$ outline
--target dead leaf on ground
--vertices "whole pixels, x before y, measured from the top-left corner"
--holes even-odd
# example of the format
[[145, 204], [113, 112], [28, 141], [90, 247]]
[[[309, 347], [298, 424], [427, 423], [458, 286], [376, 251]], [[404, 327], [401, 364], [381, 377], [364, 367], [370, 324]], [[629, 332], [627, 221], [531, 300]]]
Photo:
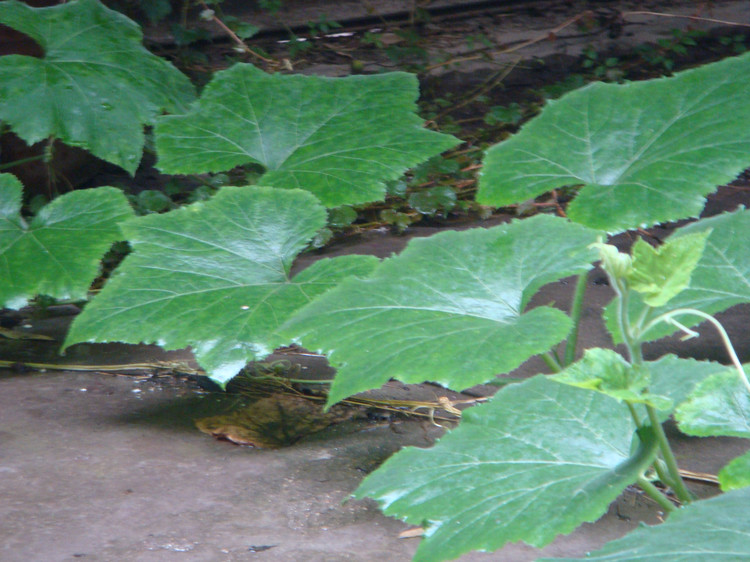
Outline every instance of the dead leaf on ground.
[[333, 424], [349, 419], [353, 414], [353, 409], [338, 405], [332, 407], [329, 411], [324, 413], [322, 405], [299, 396], [275, 394], [266, 398], [260, 399], [251, 405], [225, 415], [215, 416], [199, 419], [195, 423], [199, 430], [216, 438], [227, 440], [240, 445], [248, 445], [260, 448], [277, 448], [290, 445], [307, 435], [320, 431]]
[[425, 529], [421, 527], [412, 527], [401, 532], [398, 536], [399, 539], [416, 538], [424, 536]]

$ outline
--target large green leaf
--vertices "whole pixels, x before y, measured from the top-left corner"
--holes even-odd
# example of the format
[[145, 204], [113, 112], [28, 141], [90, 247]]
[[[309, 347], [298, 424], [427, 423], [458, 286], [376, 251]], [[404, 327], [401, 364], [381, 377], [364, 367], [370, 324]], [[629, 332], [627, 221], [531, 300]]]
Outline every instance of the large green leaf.
[[608, 543], [605, 547], [582, 558], [545, 558], [538, 562], [557, 562], [564, 560], [622, 562], [747, 562], [750, 551], [750, 523], [747, 512], [750, 501], [750, 488], [744, 488], [703, 501], [699, 501], [672, 513], [664, 524], [656, 526], [641, 526], [622, 538]]
[[123, 193], [111, 186], [71, 192], [56, 199], [41, 210], [28, 224], [20, 215], [22, 192], [21, 183], [12, 174], [0, 174], [0, 280], [0, 308], [21, 308], [31, 298], [40, 294], [60, 299], [85, 299], [90, 285], [99, 272], [99, 262], [112, 243], [123, 238], [117, 224], [134, 215]]
[[392, 377], [411, 384], [430, 380], [460, 390], [489, 380], [495, 375], [513, 369], [534, 354], [545, 352], [566, 337], [570, 328], [570, 319], [558, 309], [542, 306], [523, 312], [534, 293], [544, 284], [588, 269], [596, 253], [586, 247], [598, 236], [596, 232], [554, 217], [542, 215], [492, 228], [441, 233], [426, 239], [414, 239], [399, 256], [385, 260], [369, 279], [349, 280], [299, 313], [282, 331], [308, 348], [327, 354], [338, 372], [328, 397], [331, 403], [363, 390], [376, 388]]
[[416, 553], [415, 560], [436, 561], [454, 558], [472, 549], [495, 550], [507, 543], [521, 540], [535, 546], [542, 546], [552, 541], [557, 534], [572, 532], [580, 523], [597, 520], [625, 487], [634, 482], [653, 459], [655, 446], [651, 439], [631, 458], [629, 452], [634, 427], [624, 406], [605, 396], [553, 382], [541, 375], [525, 382], [504, 387], [488, 404], [465, 410], [461, 424], [429, 449], [408, 448], [396, 454], [364, 481], [355, 493], [358, 498], [369, 496], [380, 502], [385, 513], [426, 528], [425, 537]]
[[155, 116], [164, 111], [181, 109], [194, 98], [194, 89], [186, 77], [165, 60], [148, 52], [141, 44], [142, 35], [138, 25], [119, 13], [108, 9], [96, 0], [77, 0], [49, 8], [35, 9], [15, 0], [0, 2], [0, 22], [28, 35], [44, 49], [44, 58], [15, 55], [0, 57], [0, 119], [29, 144], [54, 136], [67, 144], [85, 148], [98, 157], [134, 173], [139, 163], [144, 142], [143, 126], [152, 123]]
[[482, 204], [505, 205], [530, 199], [552, 189], [573, 185], [584, 186], [568, 208], [570, 220], [610, 231], [619, 231], [659, 222], [697, 216], [703, 208], [705, 196], [719, 185], [729, 182], [750, 164], [750, 53], [677, 74], [673, 77], [620, 85], [595, 83], [549, 103], [540, 116], [525, 125], [519, 134], [493, 147], [487, 153], [476, 200]]
[[[651, 384], [649, 389], [651, 393], [669, 398], [675, 407], [686, 401], [697, 385], [710, 376], [730, 370], [732, 369], [716, 362], [680, 358], [670, 354], [662, 357], [656, 361], [648, 361], [646, 365], [651, 375]], [[675, 408], [659, 412], [660, 420], [666, 421]], [[643, 414], [645, 417], [645, 410], [640, 410]]]
[[732, 370], [725, 371], [711, 376], [700, 382], [691, 393], [688, 400], [678, 407], [675, 414], [680, 430], [689, 435], [702, 436], [730, 436], [750, 438], [750, 392], [736, 371]]
[[260, 164], [267, 170], [258, 183], [285, 188], [300, 188], [312, 191], [327, 207], [381, 200], [385, 194], [385, 181], [396, 179], [407, 169], [457, 144], [457, 138], [422, 129], [422, 121], [414, 112], [419, 87], [415, 76], [399, 72], [379, 75], [336, 78], [298, 75], [268, 74], [248, 64], [237, 64], [227, 70], [217, 73], [190, 112], [183, 116], [170, 116], [159, 119], [156, 129], [156, 144], [159, 156], [158, 167], [166, 173], [198, 173], [223, 171], [248, 163]]
[[65, 343], [120, 341], [130, 343], [156, 343], [169, 350], [192, 346], [198, 362], [217, 382], [224, 383], [233, 377], [248, 361], [263, 358], [285, 341], [273, 331], [299, 308], [349, 275], [369, 274], [377, 261], [376, 257], [352, 256], [322, 260], [291, 278], [290, 269], [295, 257], [326, 222], [326, 211], [311, 194], [298, 190], [280, 190], [264, 187], [225, 187], [211, 200], [162, 215], [149, 215], [121, 225], [133, 250], [101, 292], [75, 320]]
[[[632, 322], [644, 317], [644, 324], [666, 312], [682, 308], [695, 308], [710, 314], [718, 313], [740, 303], [750, 302], [750, 254], [747, 243], [750, 238], [750, 211], [741, 210], [698, 221], [676, 231], [669, 239], [699, 232], [710, 231], [703, 253], [691, 276], [689, 286], [676, 295], [664, 306], [646, 310], [646, 305], [639, 294], [631, 294], [629, 302], [629, 314]], [[662, 322], [642, 335], [645, 341], [657, 339], [675, 332], [677, 327]], [[616, 343], [622, 341], [616, 326], [614, 310], [612, 302], [606, 309], [607, 326], [612, 333]], [[693, 315], [680, 315], [677, 320], [688, 326], [695, 325], [703, 319]]]
[[[686, 396], [687, 400], [681, 403], [676, 410], [675, 418], [678, 422], [680, 430], [689, 435], [702, 436], [731, 436], [750, 439], [750, 391], [734, 367], [724, 367], [723, 369], [700, 381]], [[750, 452], [733, 460], [720, 471], [718, 475], [722, 490], [726, 491], [750, 486]], [[675, 380], [677, 386], [683, 383], [681, 378]], [[750, 364], [744, 366], [745, 373], [750, 368]]]

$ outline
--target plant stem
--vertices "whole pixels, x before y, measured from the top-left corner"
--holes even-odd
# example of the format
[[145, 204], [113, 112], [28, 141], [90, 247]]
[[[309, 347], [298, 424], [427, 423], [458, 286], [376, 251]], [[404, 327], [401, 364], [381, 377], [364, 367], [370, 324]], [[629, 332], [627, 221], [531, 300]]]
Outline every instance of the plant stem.
[[654, 463], [653, 467], [657, 473], [661, 482], [670, 488], [675, 489], [676, 485], [670, 476], [668, 470], [664, 461], [662, 458], [657, 458]]
[[676, 326], [690, 337], [698, 336], [696, 332], [688, 328], [674, 319], [674, 316], [688, 314], [698, 316], [710, 322], [717, 330], [727, 351], [731, 361], [746, 389], [750, 392], [750, 382], [739, 359], [728, 335], [722, 324], [711, 315], [696, 309], [686, 308], [682, 308], [664, 314], [654, 319], [646, 328], [644, 332], [659, 322], [663, 321], [672, 324]]
[[[642, 363], [642, 355], [640, 343], [634, 336], [630, 323], [629, 312], [629, 296], [627, 287], [620, 287], [615, 283], [615, 291], [618, 299], [617, 320], [623, 341], [628, 351], [629, 360], [633, 364], [638, 364]], [[620, 279], [615, 281], [619, 283]]]
[[576, 353], [578, 335], [583, 306], [583, 300], [587, 284], [588, 272], [583, 272], [578, 276], [575, 290], [571, 307], [571, 318], [573, 322], [573, 326], [568, 336], [566, 344], [563, 362], [563, 366], [567, 366], [574, 362]]
[[[689, 503], [691, 497], [682, 480], [673, 454], [656, 411], [652, 406], [645, 405], [650, 423], [653, 428], [663, 460], [658, 458], [653, 466], [663, 484], [671, 488], [677, 493], [679, 499], [684, 503]], [[632, 343], [629, 333], [624, 337], [633, 365], [643, 363], [642, 351], [639, 343]], [[634, 405], [628, 402], [631, 414], [637, 427], [641, 427], [642, 421], [635, 410]], [[683, 492], [687, 499], [683, 499]]]
[[562, 367], [556, 359], [549, 353], [545, 353], [541, 355], [541, 357], [547, 365], [551, 368], [554, 373], [559, 373], [562, 369]]
[[[667, 467], [673, 486], [674, 491], [678, 498], [683, 504], [688, 504], [693, 500], [692, 495], [687, 489], [679, 471], [676, 460], [669, 444], [656, 410], [653, 406], [646, 405], [647, 412], [664, 461]], [[655, 466], [658, 472], [658, 464]]]
[[634, 404], [629, 401], [626, 401], [626, 404], [633, 419], [637, 428], [640, 429], [642, 426], [642, 421], [639, 416], [635, 409]]
[[643, 476], [639, 476], [637, 482], [644, 492], [661, 506], [667, 512], [671, 512], [676, 510], [675, 505], [646, 478]]
[[[659, 458], [657, 458], [653, 466], [661, 482], [671, 488], [675, 488], [674, 482], [670, 475], [668, 470], [663, 460]], [[637, 428], [639, 429], [643, 426], [643, 422], [637, 412], [633, 403], [629, 401], [625, 401], [631, 415]]]
[[314, 385], [316, 384], [325, 385], [333, 383], [333, 379], [304, 379], [288, 378], [282, 375], [252, 375], [252, 380], [282, 380], [285, 382], [300, 384], [309, 384]]
[[[680, 475], [676, 461], [655, 408], [646, 404], [647, 414], [657, 440], [663, 462], [659, 459], [654, 463], [654, 467], [661, 481], [674, 490], [679, 500], [684, 503], [690, 503], [692, 497]], [[628, 314], [628, 287], [624, 285], [614, 285], [618, 301], [617, 317], [619, 326], [624, 343], [628, 351], [629, 359], [633, 365], [639, 365], [643, 363], [641, 344], [640, 340], [633, 333]], [[629, 404], [634, 421], [639, 426], [640, 419], [633, 406]]]
[[12, 162], [0, 165], [0, 171], [6, 169], [14, 167], [25, 163], [39, 160], [44, 159], [44, 155], [40, 155], [17, 160]]
[[[265, 62], [270, 64], [274, 64], [277, 62], [267, 58], [255, 52], [246, 45], [243, 40], [238, 37], [220, 18], [212, 14], [211, 18], [230, 38], [234, 42], [236, 46], [244, 52]], [[205, 2], [201, 2], [205, 10], [210, 10], [209, 6]]]
[[17, 362], [4, 360], [0, 360], [0, 368], [20, 368], [40, 370], [81, 371], [85, 372], [92, 371], [108, 372], [119, 371], [150, 370], [155, 370], [159, 369], [168, 370], [172, 370], [186, 374], [205, 375], [202, 370], [192, 368], [183, 362], [176, 361], [172, 362], [168, 361], [148, 363], [106, 364], [89, 365], [73, 364], [60, 364], [25, 362]]

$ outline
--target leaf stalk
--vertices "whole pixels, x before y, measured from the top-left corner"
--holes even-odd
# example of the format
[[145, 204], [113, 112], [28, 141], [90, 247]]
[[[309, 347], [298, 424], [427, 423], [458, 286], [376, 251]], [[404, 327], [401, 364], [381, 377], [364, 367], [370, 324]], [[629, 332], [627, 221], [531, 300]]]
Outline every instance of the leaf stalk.
[[[670, 478], [664, 483], [669, 483], [680, 501], [684, 504], [690, 503], [694, 498], [687, 488], [680, 474], [678, 466], [672, 450], [670, 446], [656, 410], [653, 406], [646, 405], [646, 408], [651, 426], [653, 428], [663, 460], [666, 465]], [[661, 472], [657, 462], [655, 466], [657, 473]]]
[[642, 331], [646, 332], [660, 322], [665, 322], [673, 325], [677, 327], [689, 337], [695, 337], [698, 333], [683, 325], [673, 317], [686, 314], [697, 316], [711, 323], [718, 332], [731, 361], [746, 389], [750, 392], [750, 381], [747, 376], [728, 335], [722, 324], [711, 315], [703, 312], [697, 309], [689, 308], [680, 308], [661, 315], [652, 320]]
[[563, 366], [567, 366], [573, 363], [575, 360], [578, 336], [583, 307], [584, 296], [585, 294], [588, 275], [588, 271], [582, 273], [578, 276], [572, 303], [571, 308], [571, 318], [573, 322], [573, 326], [567, 339], [563, 362]]
[[644, 476], [640, 476], [637, 481], [638, 484], [645, 493], [657, 503], [667, 512], [671, 512], [676, 510], [675, 505], [650, 481]]

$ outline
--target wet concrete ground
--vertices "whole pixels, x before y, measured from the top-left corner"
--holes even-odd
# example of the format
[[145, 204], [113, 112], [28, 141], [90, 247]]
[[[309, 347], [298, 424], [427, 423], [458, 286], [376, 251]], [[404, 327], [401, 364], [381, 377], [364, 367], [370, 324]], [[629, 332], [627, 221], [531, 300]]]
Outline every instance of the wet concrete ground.
[[[167, 388], [126, 377], [74, 373], [4, 376], [0, 383], [0, 497], [0, 559], [9, 562], [83, 560], [205, 561], [262, 560], [287, 561], [360, 561], [409, 560], [419, 540], [397, 538], [406, 526], [379, 513], [372, 501], [352, 501], [342, 504], [364, 476], [402, 445], [429, 445], [437, 430], [418, 422], [400, 423], [395, 431], [387, 425], [356, 422], [336, 426], [283, 450], [259, 450], [231, 445], [197, 432], [190, 420], [221, 406], [211, 397], [194, 397], [176, 388]], [[642, 517], [655, 523], [656, 513], [652, 502], [630, 492], [604, 521], [585, 528], [546, 550], [551, 555], [576, 555], [627, 531]], [[471, 554], [461, 560], [534, 560], [536, 549], [516, 545], [493, 555]]]

